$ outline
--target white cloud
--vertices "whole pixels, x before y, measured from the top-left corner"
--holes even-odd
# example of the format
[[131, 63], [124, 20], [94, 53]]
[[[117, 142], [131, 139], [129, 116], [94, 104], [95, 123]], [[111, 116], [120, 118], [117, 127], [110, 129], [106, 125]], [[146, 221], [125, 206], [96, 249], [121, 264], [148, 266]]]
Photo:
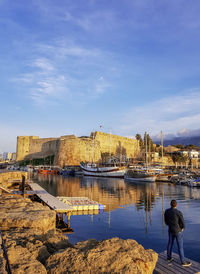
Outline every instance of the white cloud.
[[51, 44], [37, 44], [32, 46], [35, 50], [34, 56], [37, 56], [29, 64], [25, 64], [26, 68], [28, 65], [28, 72], [24, 73], [13, 79], [18, 85], [22, 85], [26, 87], [26, 91], [28, 90], [29, 95], [33, 102], [39, 105], [46, 105], [53, 102], [53, 104], [65, 101], [69, 104], [77, 104], [78, 99], [81, 98], [81, 104], [85, 104], [89, 101], [93, 100], [105, 93], [110, 85], [103, 75], [98, 78], [96, 71], [106, 74], [109, 69], [111, 60], [109, 54], [98, 49], [85, 47], [75, 43], [73, 40], [65, 39], [53, 40]]
[[55, 69], [54, 68], [53, 66], [48, 59], [44, 58], [39, 58], [35, 60], [34, 59], [33, 65], [34, 67], [39, 68], [43, 70], [51, 71]]
[[136, 107], [128, 111], [119, 122], [120, 123], [119, 130], [123, 134], [133, 135], [138, 132], [142, 133], [146, 131], [153, 135], [155, 135], [162, 130], [165, 134], [174, 133], [180, 131], [185, 128], [191, 130], [199, 127], [200, 115], [200, 90], [190, 90], [183, 94], [185, 95], [180, 95], [172, 96], [138, 107]]

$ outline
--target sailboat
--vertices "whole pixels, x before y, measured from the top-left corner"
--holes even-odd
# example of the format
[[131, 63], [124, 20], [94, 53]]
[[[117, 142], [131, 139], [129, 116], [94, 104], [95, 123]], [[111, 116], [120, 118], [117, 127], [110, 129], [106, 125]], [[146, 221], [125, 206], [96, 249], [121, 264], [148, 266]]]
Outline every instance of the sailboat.
[[88, 176], [103, 177], [123, 178], [127, 167], [123, 166], [119, 166], [114, 163], [111, 163], [111, 132], [110, 134], [110, 159], [109, 163], [105, 164], [98, 164], [94, 163], [93, 159], [94, 153], [94, 134], [93, 137], [93, 144], [92, 159], [92, 163], [86, 163], [82, 162], [81, 161], [80, 166], [84, 175]]
[[144, 167], [131, 168], [126, 171], [124, 178], [129, 181], [134, 181], [151, 182], [155, 182], [156, 178], [156, 176], [155, 172], [151, 169], [148, 168], [148, 162], [147, 145], [147, 135], [145, 131], [146, 140], [145, 141], [145, 160], [146, 166]]
[[81, 162], [80, 165], [84, 175], [90, 176], [105, 177], [122, 178], [124, 178], [125, 170], [126, 172], [126, 167], [122, 167], [114, 165], [98, 165], [94, 163], [85, 163]]

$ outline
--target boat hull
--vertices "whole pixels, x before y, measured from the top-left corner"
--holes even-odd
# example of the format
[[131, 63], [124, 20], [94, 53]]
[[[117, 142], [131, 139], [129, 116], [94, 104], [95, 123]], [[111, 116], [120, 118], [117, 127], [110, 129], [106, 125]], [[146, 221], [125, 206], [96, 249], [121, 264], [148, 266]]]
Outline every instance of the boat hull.
[[131, 181], [135, 182], [133, 181], [137, 182], [141, 181], [142, 182], [155, 182], [156, 178], [156, 176], [144, 177], [131, 177], [125, 176], [125, 178], [124, 176], [125, 180]]
[[83, 173], [83, 175], [87, 176], [102, 177], [122, 178], [124, 178], [124, 175], [126, 170], [125, 168], [115, 167], [88, 167], [84, 165], [80, 165]]

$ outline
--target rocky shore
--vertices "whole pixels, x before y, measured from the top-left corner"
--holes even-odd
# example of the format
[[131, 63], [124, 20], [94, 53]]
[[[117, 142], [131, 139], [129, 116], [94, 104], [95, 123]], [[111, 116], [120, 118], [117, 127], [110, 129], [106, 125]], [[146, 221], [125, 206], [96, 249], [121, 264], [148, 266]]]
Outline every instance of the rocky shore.
[[[60, 230], [56, 229], [56, 213], [47, 207], [37, 202], [32, 202], [29, 198], [25, 198], [19, 195], [6, 194], [2, 193], [0, 197], [0, 226], [12, 273], [92, 273], [153, 273], [157, 261], [158, 255], [152, 250], [146, 250], [135, 241], [130, 239], [124, 240], [116, 238], [100, 241], [93, 239], [72, 245], [67, 238]], [[2, 249], [0, 249], [0, 273], [7, 273], [5, 256]]]

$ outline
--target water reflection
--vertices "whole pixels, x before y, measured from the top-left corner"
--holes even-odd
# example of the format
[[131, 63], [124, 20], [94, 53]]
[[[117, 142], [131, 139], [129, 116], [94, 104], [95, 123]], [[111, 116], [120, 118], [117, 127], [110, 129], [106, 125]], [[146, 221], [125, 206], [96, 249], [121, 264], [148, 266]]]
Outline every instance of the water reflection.
[[34, 179], [50, 193], [55, 196], [78, 197], [87, 197], [100, 203], [106, 205], [106, 211], [110, 211], [120, 207], [124, 207], [133, 203], [138, 211], [143, 209], [148, 212], [151, 212], [151, 210], [155, 205], [157, 197], [162, 199], [162, 205], [164, 211], [164, 198], [175, 199], [180, 201], [191, 200], [200, 200], [200, 190], [198, 189], [164, 183], [144, 183], [140, 182], [134, 183], [130, 182], [126, 182], [122, 179], [108, 178], [82, 177], [65, 177], [53, 175], [39, 175]]
[[200, 261], [199, 247], [200, 243], [199, 235], [200, 219], [199, 211], [200, 207], [200, 189], [190, 188], [186, 186], [174, 185], [163, 183], [137, 183], [127, 182], [122, 179], [85, 177], [73, 177], [63, 178], [62, 176], [48, 175], [46, 176], [40, 175], [34, 179], [50, 193], [55, 196], [80, 197], [87, 197], [100, 203], [105, 205], [106, 208], [103, 214], [95, 215], [83, 215], [71, 217], [71, 225], [75, 233], [69, 236], [70, 242], [75, 243], [81, 240], [85, 240], [92, 238], [99, 240], [112, 237], [119, 237], [124, 239], [131, 238], [135, 239], [146, 248], [152, 248], [158, 252], [160, 252], [166, 249], [167, 235], [167, 228], [164, 223], [164, 210], [170, 206], [171, 199], [176, 199], [178, 202], [178, 207], [183, 213], [186, 224], [186, 229], [184, 233], [185, 252], [189, 257]]
[[156, 191], [156, 185], [152, 183], [147, 184], [143, 183], [131, 184], [133, 183], [126, 182], [122, 179], [108, 178], [80, 177], [71, 177], [65, 178], [61, 176], [49, 175], [46, 176], [42, 175], [38, 175], [36, 181], [50, 193], [55, 196], [78, 197], [87, 197], [100, 203], [106, 205], [105, 211], [111, 211], [117, 208], [126, 206], [131, 204], [135, 204], [138, 210], [143, 209], [148, 212], [155, 203]]

